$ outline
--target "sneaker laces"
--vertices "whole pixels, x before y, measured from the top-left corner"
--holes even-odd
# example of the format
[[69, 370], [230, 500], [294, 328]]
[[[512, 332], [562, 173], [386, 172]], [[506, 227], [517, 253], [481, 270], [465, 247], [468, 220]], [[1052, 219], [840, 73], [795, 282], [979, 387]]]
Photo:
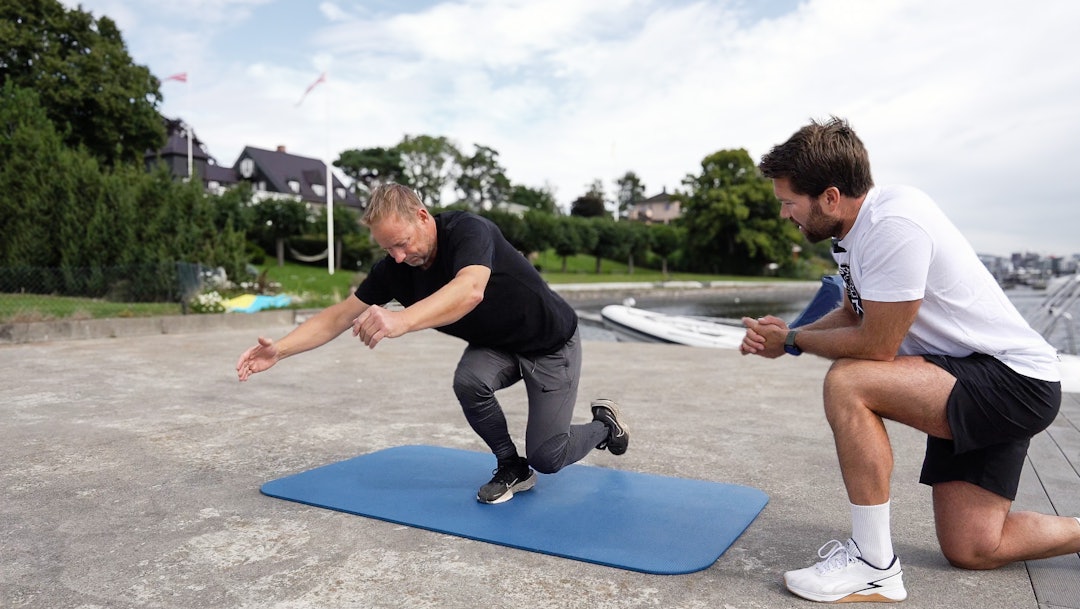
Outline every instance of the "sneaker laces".
[[843, 543], [834, 539], [823, 545], [818, 551], [818, 556], [824, 560], [815, 565], [818, 573], [823, 575], [838, 570], [844, 569], [849, 565], [858, 561], [857, 557], [853, 555]]
[[519, 472], [520, 464], [517, 462], [508, 462], [500, 465], [492, 471], [493, 477], [492, 482], [498, 482], [509, 486], [521, 479]]

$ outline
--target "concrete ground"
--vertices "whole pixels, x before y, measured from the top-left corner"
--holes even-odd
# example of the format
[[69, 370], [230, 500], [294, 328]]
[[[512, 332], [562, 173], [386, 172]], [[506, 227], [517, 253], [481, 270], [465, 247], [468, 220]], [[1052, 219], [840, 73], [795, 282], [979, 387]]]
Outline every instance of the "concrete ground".
[[[259, 333], [278, 338], [293, 327], [272, 316], [264, 329], [215, 327], [208, 331], [0, 345], [0, 608], [188, 608], [485, 607], [574, 608], [635, 607], [692, 608], [812, 607], [783, 589], [782, 571], [810, 565], [822, 543], [849, 535], [849, 513], [819, 395], [827, 361], [810, 356], [769, 361], [728, 351], [663, 345], [587, 341], [577, 420], [586, 421], [591, 396], [618, 399], [632, 429], [631, 449], [621, 457], [595, 451], [583, 464], [753, 486], [768, 492], [771, 501], [754, 523], [710, 568], [688, 575], [648, 575], [503, 547], [273, 499], [257, 490], [268, 480], [391, 446], [417, 443], [485, 451], [463, 419], [449, 385], [463, 343], [430, 330], [387, 341], [371, 351], [346, 335], [313, 352], [290, 359], [244, 384], [236, 382], [234, 361]], [[909, 594], [905, 607], [1035, 608], [1036, 600], [1024, 564], [986, 572], [961, 571], [948, 566], [936, 544], [928, 488], [917, 484], [924, 436], [890, 425], [895, 451], [893, 530]], [[525, 423], [525, 391], [516, 386], [500, 394], [512, 431], [520, 439]], [[487, 471], [477, 473], [477, 486], [487, 481]]]

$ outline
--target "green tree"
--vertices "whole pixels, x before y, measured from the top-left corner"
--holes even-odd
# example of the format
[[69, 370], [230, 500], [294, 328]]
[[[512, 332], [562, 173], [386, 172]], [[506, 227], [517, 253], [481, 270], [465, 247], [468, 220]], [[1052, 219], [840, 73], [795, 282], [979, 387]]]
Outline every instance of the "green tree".
[[675, 225], [669, 224], [658, 224], [649, 226], [650, 238], [650, 248], [654, 254], [661, 258], [662, 276], [666, 280], [668, 276], [668, 260], [681, 246], [685, 238], [684, 231]]
[[629, 253], [629, 243], [625, 240], [626, 235], [624, 231], [620, 230], [620, 225], [611, 218], [606, 216], [590, 218], [588, 222], [597, 237], [591, 242], [591, 247], [586, 250], [595, 257], [595, 274], [601, 274], [601, 264], [603, 259], [621, 259]]
[[442, 136], [436, 137], [424, 135], [416, 136], [406, 136], [394, 148], [400, 153], [403, 169], [403, 175], [407, 184], [419, 192], [429, 207], [437, 208], [441, 206], [441, 198], [444, 188], [452, 184], [460, 172], [459, 158], [461, 154], [450, 140]]
[[606, 216], [605, 200], [602, 182], [596, 179], [590, 187], [588, 191], [583, 195], [574, 200], [571, 205], [571, 215], [588, 218]]
[[769, 263], [775, 262], [789, 273], [792, 265], [791, 245], [799, 241], [801, 236], [793, 225], [779, 217], [779, 206], [768, 180], [761, 177], [749, 155], [744, 149], [719, 151], [708, 156], [702, 162], [702, 172], [699, 176], [688, 175], [682, 183], [688, 188], [686, 193], [675, 195], [683, 204], [682, 226], [687, 230], [686, 255], [698, 272], [760, 275]]
[[309, 232], [310, 221], [307, 209], [303, 203], [292, 200], [270, 198], [257, 203], [254, 207], [255, 222], [253, 231], [255, 240], [264, 248], [268, 250], [273, 247], [279, 266], [284, 266], [285, 242], [289, 237], [299, 236]]
[[253, 198], [254, 192], [249, 181], [242, 181], [217, 196], [216, 213], [214, 225], [220, 229], [230, 226], [237, 230], [246, 234], [253, 230], [255, 223], [255, 215]]
[[562, 264], [561, 271], [565, 273], [567, 269], [567, 258], [591, 248], [596, 236], [582, 218], [571, 216], [561, 216], [556, 219], [551, 236], [550, 243], [556, 254], [562, 258]]
[[617, 216], [620, 218], [628, 218], [630, 210], [636, 203], [644, 199], [645, 184], [640, 179], [634, 172], [629, 171], [616, 181], [617, 191]]
[[505, 238], [509, 241], [514, 248], [522, 252], [527, 253], [529, 244], [527, 236], [527, 229], [524, 219], [515, 214], [503, 210], [495, 209], [478, 212], [484, 217], [496, 224]]
[[[333, 217], [335, 253], [334, 269], [344, 268], [355, 269], [358, 263], [362, 264], [368, 261], [365, 255], [361, 252], [346, 248], [346, 241], [353, 247], [359, 244], [353, 237], [367, 232], [361, 228], [358, 214], [346, 207], [335, 204]], [[308, 240], [320, 242], [325, 247], [327, 236], [328, 209], [321, 205], [315, 220], [309, 226], [310, 232], [307, 236]]]
[[635, 269], [635, 261], [644, 260], [650, 248], [652, 235], [648, 226], [642, 223], [625, 221], [617, 223], [618, 230], [621, 234], [620, 238], [625, 244], [628, 268], [628, 274], [633, 274]]
[[365, 200], [375, 188], [383, 184], [400, 181], [404, 174], [401, 152], [396, 148], [375, 147], [363, 149], [350, 149], [341, 153], [333, 165], [341, 169], [343, 173], [354, 181], [353, 188], [354, 193]]
[[68, 10], [57, 0], [8, 0], [0, 4], [0, 84], [11, 83], [37, 92], [42, 106], [69, 147], [83, 146], [106, 165], [142, 161], [146, 150], [160, 148], [164, 139], [164, 126], [158, 110], [161, 99], [159, 80], [145, 67], [134, 63], [114, 22], [106, 16], [97, 19], [80, 8]]
[[63, 146], [61, 137], [38, 102], [38, 95], [31, 90], [17, 87], [8, 80], [0, 89], [0, 160], [0, 210], [0, 266], [12, 267], [27, 266], [48, 266], [56, 261], [52, 253], [55, 245], [51, 228], [58, 221], [54, 202], [71, 197], [65, 182], [68, 176], [63, 170], [73, 153]]
[[556, 200], [550, 189], [546, 188], [537, 189], [521, 185], [514, 185], [509, 195], [509, 202], [517, 204], [535, 210], [549, 214], [557, 214], [559, 211]]
[[456, 179], [456, 185], [461, 200], [467, 203], [468, 207], [474, 210], [492, 210], [507, 201], [511, 190], [511, 184], [505, 173], [505, 169], [498, 163], [498, 152], [489, 147], [476, 144], [474, 153], [470, 156], [459, 154], [458, 161], [460, 172]]
[[543, 251], [553, 246], [553, 236], [558, 229], [557, 224], [557, 216], [538, 209], [531, 209], [525, 213], [523, 220], [525, 225], [522, 251], [529, 253]]

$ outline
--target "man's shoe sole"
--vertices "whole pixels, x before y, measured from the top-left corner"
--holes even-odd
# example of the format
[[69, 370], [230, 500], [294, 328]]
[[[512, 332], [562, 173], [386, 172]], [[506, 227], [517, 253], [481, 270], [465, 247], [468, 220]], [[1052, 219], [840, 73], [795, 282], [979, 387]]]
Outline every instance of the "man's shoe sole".
[[[628, 427], [621, 419], [621, 413], [617, 405], [614, 401], [607, 399], [595, 399], [592, 403], [593, 407], [597, 406], [604, 408], [610, 411], [623, 433], [622, 437], [626, 438], [627, 444], [617, 451], [612, 449], [610, 444], [610, 440], [605, 440], [600, 446], [605, 448], [614, 455], [621, 455], [625, 453], [628, 447], [629, 441], [629, 431]], [[596, 415], [593, 411], [594, 419]]]

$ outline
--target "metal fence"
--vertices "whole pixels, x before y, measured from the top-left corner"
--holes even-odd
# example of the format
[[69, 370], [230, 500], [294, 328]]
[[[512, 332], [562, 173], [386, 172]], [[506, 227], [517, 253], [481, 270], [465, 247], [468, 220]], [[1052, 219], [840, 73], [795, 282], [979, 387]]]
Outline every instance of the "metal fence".
[[155, 312], [187, 313], [192, 298], [199, 293], [210, 272], [204, 265], [179, 262], [122, 265], [105, 267], [0, 267], [0, 323], [46, 320], [71, 317], [82, 318], [122, 315], [143, 309]]

